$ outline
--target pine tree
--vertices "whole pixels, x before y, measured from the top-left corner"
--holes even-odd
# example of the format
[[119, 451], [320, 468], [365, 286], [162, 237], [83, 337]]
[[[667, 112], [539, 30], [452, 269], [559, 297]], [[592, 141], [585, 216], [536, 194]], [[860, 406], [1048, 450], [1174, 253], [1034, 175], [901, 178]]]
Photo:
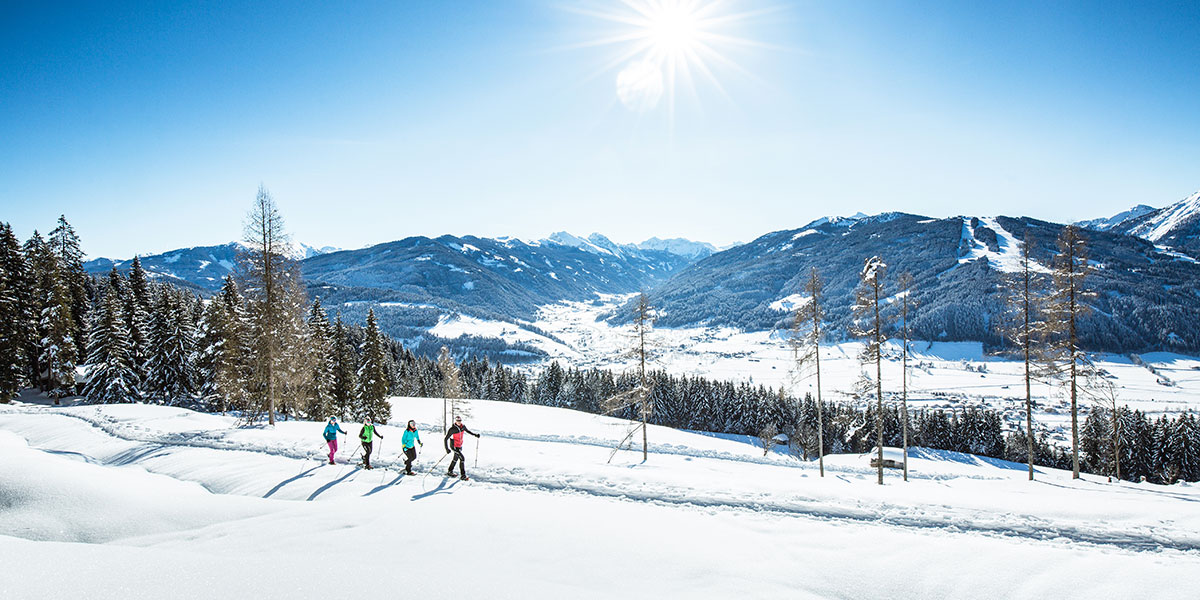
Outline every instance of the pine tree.
[[793, 352], [794, 376], [798, 381], [809, 364], [813, 366], [816, 384], [817, 450], [820, 476], [824, 477], [824, 418], [822, 412], [822, 398], [820, 360], [820, 346], [822, 339], [821, 327], [824, 314], [822, 307], [823, 297], [823, 282], [816, 268], [812, 267], [805, 288], [809, 299], [797, 307], [794, 315], [791, 339]]
[[884, 321], [881, 316], [881, 302], [884, 298], [883, 281], [886, 271], [886, 264], [877, 256], [865, 259], [856, 294], [856, 303], [852, 311], [856, 321], [853, 333], [864, 340], [864, 347], [859, 360], [865, 366], [874, 363], [875, 373], [873, 383], [864, 371], [865, 380], [869, 386], [872, 382], [876, 401], [875, 422], [877, 437], [877, 483], [883, 485], [883, 413], [881, 373], [882, 369], [882, 350], [885, 339], [884, 332]]
[[101, 309], [94, 312], [89, 333], [89, 354], [87, 360], [89, 368], [89, 379], [82, 393], [91, 401], [99, 403], [114, 403], [127, 402], [137, 397], [135, 386], [136, 378], [130, 354], [130, 342], [127, 328], [124, 322], [121, 303], [116, 290], [110, 289], [104, 298]]
[[368, 313], [365, 339], [362, 345], [362, 364], [358, 373], [359, 383], [359, 409], [356, 419], [371, 419], [380, 423], [386, 423], [390, 417], [390, 406], [387, 401], [390, 385], [388, 380], [387, 357], [382, 336], [372, 308]]
[[33, 328], [28, 295], [30, 284], [26, 262], [10, 225], [6, 223], [0, 223], [0, 403], [7, 403], [17, 396], [22, 388], [29, 383], [29, 336]]
[[1080, 347], [1079, 321], [1088, 311], [1086, 300], [1093, 295], [1085, 286], [1086, 280], [1092, 270], [1087, 259], [1085, 241], [1078, 228], [1068, 225], [1063, 230], [1057, 242], [1059, 253], [1054, 261], [1053, 289], [1046, 305], [1045, 329], [1049, 341], [1046, 346], [1051, 368], [1069, 384], [1072, 431], [1072, 463], [1073, 477], [1078, 479], [1080, 470], [1079, 457], [1078, 395], [1081, 382], [1091, 371], [1086, 355]]

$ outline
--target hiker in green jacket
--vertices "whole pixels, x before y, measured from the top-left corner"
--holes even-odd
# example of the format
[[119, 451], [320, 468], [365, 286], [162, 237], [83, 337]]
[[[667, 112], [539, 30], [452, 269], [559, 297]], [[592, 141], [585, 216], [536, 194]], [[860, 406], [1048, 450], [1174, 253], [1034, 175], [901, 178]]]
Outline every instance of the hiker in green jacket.
[[362, 445], [363, 453], [363, 467], [366, 469], [371, 469], [370, 460], [374, 438], [383, 439], [384, 436], [376, 430], [372, 420], [367, 419], [359, 433], [359, 437]]

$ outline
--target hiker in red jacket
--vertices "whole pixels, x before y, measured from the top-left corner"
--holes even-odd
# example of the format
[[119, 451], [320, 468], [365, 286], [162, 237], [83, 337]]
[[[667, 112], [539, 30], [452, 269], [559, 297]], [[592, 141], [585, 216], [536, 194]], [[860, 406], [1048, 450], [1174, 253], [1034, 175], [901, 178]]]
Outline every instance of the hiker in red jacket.
[[463, 438], [464, 433], [470, 434], [479, 439], [480, 435], [469, 430], [462, 422], [461, 417], [455, 416], [454, 424], [447, 432], [444, 439], [445, 448], [447, 453], [453, 451], [454, 455], [446, 476], [453, 477], [455, 464], [459, 464], [461, 480], [465, 480], [469, 479], [465, 471], [465, 458], [462, 452]]

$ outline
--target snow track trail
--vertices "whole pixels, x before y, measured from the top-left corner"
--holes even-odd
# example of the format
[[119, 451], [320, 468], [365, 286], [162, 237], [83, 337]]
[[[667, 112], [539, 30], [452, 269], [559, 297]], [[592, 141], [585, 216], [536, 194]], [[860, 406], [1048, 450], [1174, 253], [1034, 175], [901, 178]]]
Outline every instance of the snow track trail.
[[[1200, 504], [1200, 495], [1156, 486], [1060, 481], [1042, 471], [1037, 482], [1014, 485], [1013, 469], [1003, 462], [959, 455], [952, 461], [934, 451], [914, 450], [913, 480], [906, 484], [893, 479], [883, 489], [870, 483], [875, 473], [855, 456], [829, 456], [827, 479], [818, 480], [812, 465], [777, 455], [763, 456], [761, 450], [729, 439], [658, 428], [651, 437], [667, 441], [652, 445], [649, 463], [628, 462], [636, 453], [619, 453], [618, 465], [604, 463], [625, 422], [551, 409], [475, 402], [482, 409], [565, 414], [578, 421], [579, 436], [529, 431], [542, 415], [521, 419], [521, 427], [495, 431], [479, 428], [492, 441], [489, 450], [506, 458], [471, 470], [472, 484], [535, 492], [621, 500], [710, 512], [727, 511], [960, 534], [979, 534], [1042, 542], [1110, 547], [1126, 551], [1173, 551], [1200, 555], [1200, 527], [1179, 527], [1172, 520], [1132, 514], [1158, 504]], [[367, 471], [350, 464], [327, 465], [324, 445], [309, 442], [320, 426], [303, 422], [280, 423], [276, 428], [234, 427], [232, 419], [174, 408], [135, 406], [83, 406], [66, 408], [12, 407], [0, 409], [0, 428], [21, 435], [32, 448], [109, 467], [138, 466], [150, 472], [201, 485], [210, 492], [282, 500], [313, 501], [374, 495], [386, 491], [426, 498], [454, 485], [404, 487], [403, 456], [373, 458], [376, 469]], [[962, 487], [1014, 501], [1007, 506], [955, 496], [954, 501], [926, 501], [949, 488]], [[417, 462], [424, 470], [436, 461], [441, 440], [430, 439], [433, 456]], [[951, 470], [922, 468], [922, 464], [949, 461]], [[1052, 504], [1024, 505], [1030, 492]], [[1089, 509], [1078, 505], [1081, 496], [1102, 507]], [[419, 422], [420, 430], [432, 434], [428, 419]], [[1116, 510], [1117, 519], [1100, 518]]]

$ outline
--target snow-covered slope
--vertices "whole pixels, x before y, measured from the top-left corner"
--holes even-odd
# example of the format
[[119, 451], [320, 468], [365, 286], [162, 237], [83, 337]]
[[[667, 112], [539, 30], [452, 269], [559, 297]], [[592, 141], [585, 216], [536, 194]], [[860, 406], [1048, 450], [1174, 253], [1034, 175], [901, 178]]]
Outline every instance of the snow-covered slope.
[[1031, 485], [1021, 465], [947, 452], [913, 449], [908, 484], [889, 471], [886, 486], [877, 486], [866, 455], [829, 456], [826, 478], [818, 478], [816, 464], [758, 448], [751, 441], [650, 427], [650, 460], [643, 463], [640, 452], [610, 450], [626, 432], [626, 422], [561, 409], [472, 401], [467, 424], [485, 437], [466, 446], [471, 482], [442, 478], [437, 425], [443, 402], [434, 398], [393, 398], [396, 420], [416, 419], [425, 440], [415, 477], [401, 475], [397, 427], [385, 426], [372, 472], [351, 467], [355, 444], [343, 444], [335, 466], [323, 463], [322, 423], [291, 421], [272, 427], [241, 427], [235, 419], [157, 406], [46, 407], [20, 403], [0, 409], [0, 534], [0, 591], [6, 599], [87, 598], [218, 598], [325, 598], [344, 589], [415, 598], [951, 598], [965, 593], [992, 598], [1188, 597], [1191, 588], [1179, 585], [1200, 568], [1200, 494], [1197, 487], [1116, 484], [1043, 469]]
[[763, 450], [744, 440], [651, 427], [649, 461], [638, 452], [610, 452], [628, 429], [622, 421], [553, 408], [472, 401], [467, 423], [484, 437], [467, 445], [471, 483], [441, 477], [438, 445], [441, 399], [392, 399], [396, 420], [416, 419], [426, 442], [414, 478], [399, 470], [399, 429], [384, 425], [374, 472], [351, 467], [355, 445], [343, 445], [336, 465], [323, 464], [320, 423], [284, 422], [273, 428], [239, 426], [233, 418], [147, 405], [53, 407], [25, 404], [0, 407], [0, 519], [0, 590], [6, 598], [130, 598], [171, 597], [325, 598], [342, 588], [404, 597], [573, 598], [652, 597], [955, 597], [1088, 598], [1094, 597], [1189, 598], [1200, 567], [1200, 489], [1193, 485], [1162, 486], [1070, 479], [1070, 473], [1042, 469], [1030, 484], [1023, 466], [960, 454], [914, 449], [907, 484], [890, 470], [885, 487], [876, 485], [866, 455], [830, 455], [821, 479], [814, 463]]
[[1156, 210], [1156, 208], [1144, 204], [1140, 204], [1110, 217], [1105, 217], [1075, 222], [1076, 226], [1099, 231], [1104, 231], [1111, 230], [1127, 220], [1140, 217]]
[[1179, 249], [1194, 249], [1200, 236], [1200, 191], [1186, 198], [1168, 206], [1122, 222], [1114, 230], [1143, 238], [1157, 244], [1162, 244]]

